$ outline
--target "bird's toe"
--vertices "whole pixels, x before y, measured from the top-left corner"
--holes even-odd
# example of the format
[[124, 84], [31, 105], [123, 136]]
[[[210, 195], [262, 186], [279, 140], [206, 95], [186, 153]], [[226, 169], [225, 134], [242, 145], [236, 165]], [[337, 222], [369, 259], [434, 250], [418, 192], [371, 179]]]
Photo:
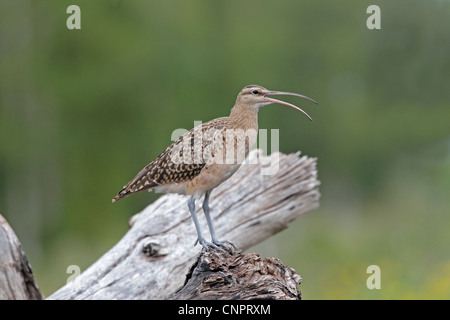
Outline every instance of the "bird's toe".
[[[202, 241], [197, 241], [204, 247], [202, 248], [206, 251], [209, 251], [210, 248], [213, 248], [217, 250], [223, 252], [221, 253], [226, 253], [227, 251], [223, 249], [218, 245], [214, 243], [204, 240]], [[227, 250], [229, 249], [225, 247]]]
[[225, 240], [219, 241], [221, 240], [214, 240], [213, 243], [218, 246], [225, 248], [228, 251], [234, 251], [229, 249], [232, 249], [227, 244], [231, 245], [232, 248], [236, 251], [238, 251], [238, 249], [236, 245], [231, 241]]

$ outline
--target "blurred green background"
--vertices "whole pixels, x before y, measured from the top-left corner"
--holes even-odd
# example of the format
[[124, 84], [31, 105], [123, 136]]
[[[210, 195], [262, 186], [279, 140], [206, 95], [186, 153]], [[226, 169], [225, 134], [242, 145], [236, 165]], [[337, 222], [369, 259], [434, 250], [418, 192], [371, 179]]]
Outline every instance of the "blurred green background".
[[[111, 205], [111, 200], [120, 188], [169, 144], [172, 131], [178, 128], [191, 129], [194, 120], [205, 121], [228, 114], [240, 89], [247, 84], [260, 84], [270, 89], [298, 92], [320, 101], [318, 106], [291, 98], [315, 119], [312, 123], [292, 109], [278, 105], [269, 106], [260, 111], [259, 128], [280, 128], [280, 150], [285, 153], [298, 151], [318, 158], [321, 198], [320, 208], [297, 219], [288, 229], [250, 250], [265, 256], [274, 256], [295, 269], [304, 279], [300, 288], [305, 299], [450, 299], [450, 1], [337, 1], [289, 0], [169, 1], [54, 1], [0, 0], [0, 210], [16, 232], [32, 265], [39, 286], [47, 296], [66, 283], [68, 265], [79, 265], [83, 271], [117, 242], [128, 229], [127, 220], [159, 196], [147, 193], [134, 196], [132, 200]], [[366, 7], [375, 3], [381, 7], [381, 30], [368, 30]], [[68, 30], [66, 9], [72, 3], [81, 7], [81, 30]], [[374, 264], [381, 268], [381, 290], [368, 290], [366, 268]]]

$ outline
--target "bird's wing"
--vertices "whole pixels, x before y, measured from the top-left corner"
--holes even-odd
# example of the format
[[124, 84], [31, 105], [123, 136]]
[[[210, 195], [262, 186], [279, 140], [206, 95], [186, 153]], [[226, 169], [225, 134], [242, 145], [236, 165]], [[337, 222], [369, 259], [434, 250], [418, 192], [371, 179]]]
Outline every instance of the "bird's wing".
[[155, 160], [150, 163], [139, 172], [134, 179], [127, 184], [123, 188], [113, 200], [114, 202], [131, 194], [146, 190], [158, 186], [181, 182], [192, 179], [199, 174], [208, 161], [223, 145], [222, 141], [214, 138], [220, 130], [224, 126], [225, 118], [219, 118], [195, 127], [184, 134], [163, 151]]

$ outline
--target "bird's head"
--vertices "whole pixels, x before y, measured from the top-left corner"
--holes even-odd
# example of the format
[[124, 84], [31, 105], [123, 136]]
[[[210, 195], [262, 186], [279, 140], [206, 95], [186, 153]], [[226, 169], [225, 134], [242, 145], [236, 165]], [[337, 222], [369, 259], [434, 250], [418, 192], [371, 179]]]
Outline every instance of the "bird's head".
[[282, 101], [277, 99], [271, 98], [268, 96], [277, 95], [289, 95], [296, 96], [307, 99], [316, 104], [318, 103], [315, 100], [303, 95], [295, 93], [278, 91], [271, 91], [261, 86], [257, 85], [248, 85], [241, 90], [237, 97], [236, 104], [244, 104], [248, 106], [253, 107], [257, 110], [262, 107], [266, 105], [274, 103], [283, 104], [294, 108], [300, 111], [304, 114], [311, 120], [313, 119], [304, 111], [300, 108], [290, 103]]

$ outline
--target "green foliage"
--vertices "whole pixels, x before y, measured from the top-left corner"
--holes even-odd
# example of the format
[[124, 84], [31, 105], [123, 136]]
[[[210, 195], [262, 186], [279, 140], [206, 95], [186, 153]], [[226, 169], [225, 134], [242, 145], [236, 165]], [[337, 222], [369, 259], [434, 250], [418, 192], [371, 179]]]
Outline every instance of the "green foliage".
[[[127, 229], [127, 219], [158, 197], [152, 194], [140, 194], [112, 205], [111, 200], [121, 187], [169, 144], [172, 131], [178, 128], [190, 129], [196, 120], [205, 121], [228, 114], [238, 92], [245, 85], [255, 83], [271, 89], [303, 93], [319, 101], [318, 107], [295, 99], [315, 119], [312, 123], [291, 109], [274, 104], [260, 111], [260, 128], [280, 128], [280, 151], [287, 153], [299, 150], [318, 159], [322, 196], [320, 209], [299, 219], [288, 230], [268, 241], [271, 245], [254, 248], [294, 266], [303, 277], [304, 298], [439, 298], [450, 298], [449, 219], [450, 161], [449, 19], [450, 5], [449, 1], [378, 1], [381, 11], [381, 30], [367, 30], [366, 25], [368, 1], [293, 1], [287, 0], [173, 1], [13, 1], [3, 0], [0, 4], [0, 209], [18, 234], [36, 272], [39, 285], [47, 295], [65, 283], [67, 265], [76, 263], [83, 270], [116, 242]], [[382, 272], [382, 290], [368, 290], [365, 285], [367, 265], [378, 264]], [[68, 30], [66, 9], [72, 3], [81, 7], [81, 30]]]

